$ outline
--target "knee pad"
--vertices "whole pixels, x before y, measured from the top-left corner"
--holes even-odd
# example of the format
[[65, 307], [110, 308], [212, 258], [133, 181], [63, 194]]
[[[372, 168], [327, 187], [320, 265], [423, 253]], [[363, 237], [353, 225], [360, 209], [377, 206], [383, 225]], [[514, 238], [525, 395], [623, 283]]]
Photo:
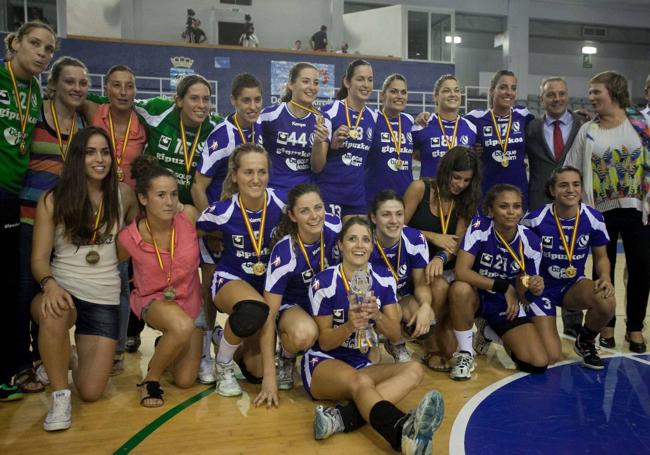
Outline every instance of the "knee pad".
[[253, 300], [242, 300], [235, 304], [228, 320], [233, 333], [240, 338], [246, 338], [251, 336], [261, 329], [266, 321], [269, 311], [268, 306], [264, 303]]
[[544, 373], [547, 369], [548, 365], [540, 366], [536, 366], [518, 359], [512, 352], [511, 357], [514, 362], [519, 370], [525, 372], [533, 374], [537, 374]]

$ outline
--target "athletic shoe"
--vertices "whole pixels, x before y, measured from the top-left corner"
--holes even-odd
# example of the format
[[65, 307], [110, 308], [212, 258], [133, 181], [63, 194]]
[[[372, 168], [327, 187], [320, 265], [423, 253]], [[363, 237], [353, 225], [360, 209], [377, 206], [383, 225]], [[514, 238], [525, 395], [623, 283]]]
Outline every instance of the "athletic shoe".
[[415, 410], [408, 413], [404, 421], [402, 429], [401, 450], [403, 454], [410, 455], [428, 455], [432, 454], [432, 441], [433, 435], [440, 425], [444, 416], [444, 402], [440, 393], [436, 390], [432, 390], [425, 395]]
[[491, 340], [485, 337], [484, 330], [488, 325], [487, 321], [481, 317], [477, 317], [475, 320], [475, 324], [477, 329], [476, 333], [473, 337], [473, 348], [477, 354], [482, 355], [486, 355], [488, 351], [490, 346]]
[[141, 339], [139, 335], [130, 337], [132, 336], [127, 337], [125, 345], [125, 348], [126, 352], [133, 353], [137, 352], [141, 344]]
[[201, 359], [199, 368], [198, 377], [198, 382], [202, 384], [209, 385], [216, 383], [216, 377], [214, 369], [215, 363], [211, 356], [203, 356]]
[[341, 417], [340, 412], [336, 407], [328, 407], [321, 405], [316, 405], [313, 425], [314, 439], [317, 440], [323, 440], [328, 438], [335, 433], [344, 431], [344, 424]]
[[293, 373], [295, 362], [295, 358], [286, 358], [280, 354], [276, 355], [276, 359], [277, 381], [279, 390], [291, 390], [294, 386]]
[[217, 374], [215, 392], [224, 397], [233, 397], [242, 395], [242, 390], [235, 376], [236, 365], [233, 359], [229, 363], [222, 363], [216, 362], [216, 370]]
[[574, 350], [583, 360], [583, 365], [588, 368], [596, 370], [600, 370], [604, 369], [604, 365], [601, 359], [598, 355], [597, 350], [598, 350], [595, 344], [595, 340], [587, 341], [582, 341], [579, 335], [574, 344]]
[[35, 375], [39, 382], [45, 386], [47, 386], [50, 384], [48, 375], [47, 374], [46, 370], [43, 363], [40, 360], [36, 362], [35, 369]]
[[18, 387], [12, 385], [7, 383], [2, 383], [4, 384], [0, 384], [0, 402], [16, 401], [23, 398], [23, 394]]
[[71, 393], [69, 389], [62, 390], [59, 390], [52, 393], [52, 405], [44, 421], [44, 427], [45, 431], [55, 431], [68, 429], [71, 425]]
[[112, 368], [110, 374], [110, 376], [116, 376], [122, 374], [124, 371], [124, 353], [115, 353], [113, 359], [113, 363]]
[[411, 354], [406, 347], [406, 343], [397, 344], [393, 344], [389, 342], [385, 342], [384, 346], [386, 350], [394, 359], [396, 363], [406, 363], [411, 361]]
[[453, 362], [454, 364], [450, 373], [450, 378], [454, 380], [461, 381], [467, 380], [471, 378], [471, 374], [475, 369], [475, 364], [473, 356], [469, 353], [465, 351], [462, 351], [454, 353], [453, 358]]

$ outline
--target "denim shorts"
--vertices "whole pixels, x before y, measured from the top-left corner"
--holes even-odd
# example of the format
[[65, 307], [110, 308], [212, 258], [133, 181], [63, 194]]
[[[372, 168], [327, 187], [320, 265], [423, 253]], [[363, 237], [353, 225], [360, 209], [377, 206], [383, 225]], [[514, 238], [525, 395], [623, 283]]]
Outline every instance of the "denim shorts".
[[116, 340], [119, 340], [119, 335], [120, 305], [103, 305], [84, 301], [76, 297], [72, 296], [77, 313], [75, 335], [89, 335], [100, 336]]

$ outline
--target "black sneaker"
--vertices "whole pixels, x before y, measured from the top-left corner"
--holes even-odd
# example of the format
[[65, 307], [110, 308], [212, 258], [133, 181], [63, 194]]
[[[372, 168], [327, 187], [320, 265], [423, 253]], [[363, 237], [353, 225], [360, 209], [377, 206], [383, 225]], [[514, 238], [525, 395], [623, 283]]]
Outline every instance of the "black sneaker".
[[137, 352], [141, 344], [141, 340], [140, 336], [132, 336], [134, 337], [129, 336], [126, 341], [125, 348], [126, 352], [133, 353]]
[[574, 346], [574, 350], [583, 360], [583, 365], [588, 368], [596, 370], [600, 370], [604, 369], [604, 365], [601, 359], [597, 353], [598, 349], [595, 344], [595, 340], [582, 342], [579, 336], [575, 342]]
[[14, 401], [23, 398], [22, 392], [16, 387], [10, 384], [0, 384], [0, 402]]

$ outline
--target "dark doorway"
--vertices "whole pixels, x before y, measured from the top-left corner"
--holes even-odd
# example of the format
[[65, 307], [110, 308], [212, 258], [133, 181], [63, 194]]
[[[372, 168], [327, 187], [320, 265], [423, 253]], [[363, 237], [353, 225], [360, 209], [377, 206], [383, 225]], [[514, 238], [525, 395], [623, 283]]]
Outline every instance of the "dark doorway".
[[238, 45], [240, 37], [244, 31], [244, 23], [236, 22], [224, 22], [218, 21], [218, 44], [225, 45]]

